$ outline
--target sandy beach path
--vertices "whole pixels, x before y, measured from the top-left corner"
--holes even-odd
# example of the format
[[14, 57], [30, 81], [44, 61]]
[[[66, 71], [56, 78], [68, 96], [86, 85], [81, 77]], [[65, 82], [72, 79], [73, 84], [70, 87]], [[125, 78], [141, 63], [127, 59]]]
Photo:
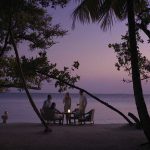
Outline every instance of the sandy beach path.
[[26, 123], [14, 123], [12, 124], [0, 124], [0, 149], [3, 150], [147, 150], [150, 148], [147, 146], [139, 146], [143, 143], [147, 142], [142, 130], [138, 130], [134, 128], [127, 125], [121, 124], [108, 124], [106, 125], [102, 124], [96, 125], [74, 126], [51, 126], [53, 132], [46, 134], [43, 131], [44, 127], [40, 124]]

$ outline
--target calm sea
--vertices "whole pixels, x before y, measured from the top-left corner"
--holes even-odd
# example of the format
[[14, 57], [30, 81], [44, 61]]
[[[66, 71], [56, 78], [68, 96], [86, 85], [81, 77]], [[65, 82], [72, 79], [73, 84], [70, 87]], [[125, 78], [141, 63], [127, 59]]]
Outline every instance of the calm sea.
[[[8, 122], [12, 123], [13, 122], [40, 122], [40, 121], [33, 110], [31, 106], [25, 93], [0, 93], [0, 116], [5, 110], [8, 111], [9, 117], [9, 118]], [[87, 111], [94, 108], [95, 109], [95, 113], [94, 118], [96, 124], [100, 124], [119, 123], [126, 123], [126, 122], [122, 117], [99, 102], [94, 99], [90, 98], [92, 97], [87, 96], [88, 102], [87, 108], [86, 111]], [[107, 102], [121, 111], [127, 115], [129, 111], [137, 115], [137, 112], [135, 103], [133, 95], [127, 94], [95, 94], [97, 97], [106, 102]], [[47, 97], [47, 93], [32, 93], [32, 96], [37, 107], [39, 110], [42, 106], [43, 102]], [[56, 107], [61, 111], [63, 111], [63, 105], [62, 100], [64, 95], [59, 93], [52, 93], [52, 101], [56, 103]], [[78, 94], [71, 94], [72, 100], [72, 110], [77, 107], [79, 96]], [[149, 113], [150, 113], [150, 95], [145, 95], [145, 99]]]

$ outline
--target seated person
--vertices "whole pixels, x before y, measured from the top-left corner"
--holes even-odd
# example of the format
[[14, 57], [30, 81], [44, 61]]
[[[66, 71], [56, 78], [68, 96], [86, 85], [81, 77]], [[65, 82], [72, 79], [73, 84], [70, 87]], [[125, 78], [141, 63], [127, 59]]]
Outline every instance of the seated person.
[[51, 102], [52, 98], [51, 95], [48, 95], [46, 100], [44, 102], [42, 108], [43, 113], [48, 113], [49, 110], [51, 106]]
[[60, 111], [56, 109], [56, 103], [53, 102], [50, 108], [51, 109], [49, 109], [51, 114], [50, 114], [53, 119], [56, 120], [54, 119], [59, 119], [63, 118], [63, 116]]
[[56, 103], [53, 102], [50, 107], [45, 107], [44, 109], [42, 108], [41, 110], [41, 114], [46, 121], [54, 121], [55, 123], [55, 120], [59, 120], [59, 121], [61, 125], [61, 120], [63, 120], [63, 113], [62, 115], [60, 111], [56, 109]]

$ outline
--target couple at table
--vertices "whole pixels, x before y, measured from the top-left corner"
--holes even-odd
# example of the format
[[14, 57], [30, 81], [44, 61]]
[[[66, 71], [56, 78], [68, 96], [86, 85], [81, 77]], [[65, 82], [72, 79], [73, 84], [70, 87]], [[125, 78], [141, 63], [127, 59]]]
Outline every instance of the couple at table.
[[63, 117], [62, 113], [57, 109], [56, 108], [56, 103], [55, 102], [51, 102], [52, 98], [51, 95], [48, 95], [46, 100], [45, 100], [43, 104], [42, 111], [47, 117], [47, 118], [52, 119], [62, 119]]
[[[85, 109], [87, 104], [87, 99], [85, 95], [84, 94], [83, 90], [80, 90], [79, 95], [80, 93], [79, 104], [76, 105], [78, 105], [78, 109], [77, 107], [73, 112], [78, 113], [76, 114], [81, 114], [85, 113]], [[63, 101], [64, 105], [64, 112], [67, 113], [68, 113], [68, 110], [71, 110], [71, 98], [68, 92], [67, 92], [64, 97]]]

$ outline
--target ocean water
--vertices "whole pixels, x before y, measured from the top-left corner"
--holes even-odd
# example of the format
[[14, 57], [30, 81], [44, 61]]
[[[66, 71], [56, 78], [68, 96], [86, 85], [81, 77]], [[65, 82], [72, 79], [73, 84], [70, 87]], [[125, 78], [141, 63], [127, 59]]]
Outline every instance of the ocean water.
[[[27, 97], [25, 93], [0, 93], [0, 115], [2, 115], [5, 110], [9, 112], [8, 113], [9, 117], [8, 122], [12, 123], [19, 122], [32, 122], [39, 123], [40, 121], [39, 119], [33, 110]], [[100, 124], [121, 123], [126, 123], [126, 119], [125, 121], [120, 115], [113, 111], [94, 99], [86, 95], [87, 97], [88, 102], [86, 110], [87, 111], [94, 108], [95, 110], [94, 118], [95, 124]], [[137, 117], [137, 111], [135, 103], [134, 96], [130, 94], [94, 94], [94, 95], [113, 106], [122, 112], [126, 115], [130, 112], [134, 113]], [[32, 97], [38, 109], [42, 107], [44, 101], [47, 97], [47, 93], [32, 93]], [[62, 102], [64, 94], [56, 93], [52, 93], [52, 102], [56, 102], [56, 107], [61, 111], [63, 111], [63, 102]], [[79, 100], [79, 95], [77, 94], [71, 94], [72, 102], [72, 110], [76, 108]], [[144, 95], [146, 103], [149, 112], [150, 114], [150, 95]]]

